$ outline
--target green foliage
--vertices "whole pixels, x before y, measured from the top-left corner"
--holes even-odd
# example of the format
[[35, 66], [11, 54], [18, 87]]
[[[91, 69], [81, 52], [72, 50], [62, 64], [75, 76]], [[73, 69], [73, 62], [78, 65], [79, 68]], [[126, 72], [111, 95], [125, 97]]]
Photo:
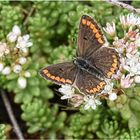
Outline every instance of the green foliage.
[[121, 123], [119, 123], [121, 122], [116, 119], [120, 119], [115, 117], [117, 116], [110, 116], [112, 117], [108, 116], [109, 118], [106, 117], [103, 121], [100, 126], [100, 131], [99, 129], [96, 133], [98, 137], [102, 139], [104, 138], [109, 139], [113, 139], [117, 138], [120, 134], [121, 133], [124, 131], [125, 130], [123, 130], [121, 125], [123, 124]]
[[6, 132], [5, 134], [6, 125], [4, 124], [0, 124], [0, 139], [6, 140]]
[[122, 118], [126, 121], [128, 121], [128, 124], [129, 128], [139, 128], [140, 126], [140, 119], [139, 121], [140, 115], [140, 108], [139, 110], [140, 102], [140, 88], [138, 84], [136, 87], [130, 89], [126, 89], [124, 92], [126, 93], [126, 95], [122, 94], [122, 95], [118, 97], [118, 99], [114, 102], [109, 101], [108, 104], [112, 109], [112, 110], [116, 110], [120, 111]]
[[[67, 2], [57, 1], [50, 2], [36, 1], [32, 1], [28, 2], [24, 1], [16, 2], [12, 1], [8, 2], [0, 2], [0, 20], [1, 18], [0, 27], [0, 40], [5, 42], [7, 33], [12, 29], [13, 25], [19, 25], [24, 33], [28, 33], [31, 37], [30, 37], [33, 44], [28, 55], [28, 61], [24, 66], [23, 76], [26, 70], [30, 72], [31, 76], [27, 78], [27, 87], [24, 89], [19, 88], [17, 84], [17, 80], [19, 76], [13, 73], [7, 76], [0, 75], [0, 86], [10, 92], [11, 94], [14, 93], [14, 102], [19, 103], [22, 111], [21, 117], [26, 123], [29, 134], [39, 133], [42, 138], [56, 139], [61, 138], [70, 139], [79, 139], [108, 138], [116, 138], [120, 137], [121, 139], [138, 138], [140, 137], [140, 130], [138, 129], [140, 126], [140, 92], [140, 88], [138, 84], [134, 89], [129, 89], [123, 92], [127, 93], [120, 95], [115, 102], [109, 101], [106, 105], [106, 103], [98, 109], [94, 111], [82, 111], [84, 110], [70, 112], [69, 110], [62, 111], [57, 104], [52, 104], [52, 100], [56, 102], [58, 100], [55, 95], [51, 83], [40, 77], [38, 73], [41, 68], [49, 64], [54, 64], [59, 62], [72, 60], [75, 56], [77, 35], [80, 17], [84, 14], [88, 14], [96, 19], [103, 28], [106, 22], [115, 21], [117, 26], [117, 31], [121, 37], [122, 35], [121, 29], [118, 22], [120, 14], [128, 13], [128, 11], [111, 5], [104, 2], [96, 1]], [[6, 139], [4, 132], [5, 127], [3, 124], [0, 128], [0, 139]], [[111, 115], [107, 112], [111, 110]], [[132, 3], [136, 5], [137, 1]]]
[[91, 110], [87, 111], [89, 112], [81, 110], [81, 113], [77, 113], [73, 115], [68, 119], [70, 119], [69, 121], [69, 125], [66, 129], [66, 131], [64, 131], [65, 138], [70, 139], [85, 139], [83, 138], [90, 139], [88, 138], [92, 139], [94, 138], [94, 134], [92, 133], [95, 133], [99, 126], [100, 122], [100, 117], [101, 117], [100, 115], [101, 111], [99, 110], [94, 110], [96, 111]]
[[30, 133], [34, 133], [38, 131], [47, 131], [51, 133], [55, 133], [60, 130], [64, 127], [64, 121], [66, 118], [66, 113], [64, 112], [62, 112], [58, 114], [58, 106], [53, 106], [50, 110], [49, 105], [46, 101], [43, 102], [42, 100], [38, 98], [34, 98], [33, 100], [27, 103], [22, 105], [21, 107], [24, 113], [22, 115], [22, 119], [28, 122], [27, 125], [28, 126], [29, 126], [28, 132]]
[[140, 129], [136, 128], [133, 128], [132, 130], [131, 128], [129, 132], [123, 132], [119, 137], [119, 138], [124, 140], [133, 139], [139, 139], [140, 137]]

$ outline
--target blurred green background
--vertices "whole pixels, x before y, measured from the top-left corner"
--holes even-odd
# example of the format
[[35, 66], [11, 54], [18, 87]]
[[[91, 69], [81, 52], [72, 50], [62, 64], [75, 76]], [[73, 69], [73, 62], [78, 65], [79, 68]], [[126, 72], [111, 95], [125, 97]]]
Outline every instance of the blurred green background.
[[[68, 110], [66, 101], [61, 101], [59, 96], [55, 93], [58, 87], [48, 81], [44, 80], [38, 73], [41, 68], [48, 65], [72, 59], [75, 55], [77, 35], [80, 19], [83, 14], [87, 14], [94, 18], [98, 22], [101, 27], [105, 27], [106, 23], [114, 21], [117, 26], [117, 30], [120, 37], [122, 33], [119, 21], [119, 16], [130, 12], [125, 9], [119, 8], [102, 1], [84, 1], [78, 2], [53, 1], [49, 2], [41, 1], [6, 1], [4, 2], [0, 2], [0, 40], [5, 41], [7, 35], [11, 30], [14, 25], [18, 25], [24, 34], [29, 34], [33, 45], [30, 49], [30, 53], [28, 59], [28, 61], [23, 68], [31, 73], [31, 77], [27, 79], [27, 87], [24, 89], [20, 89], [17, 85], [18, 76], [13, 73], [7, 77], [0, 75], [0, 84], [1, 88], [7, 91], [11, 98], [21, 109], [21, 118], [26, 125], [26, 132], [24, 132], [30, 139], [33, 135], [36, 138], [47, 139], [85, 139], [102, 138], [106, 139], [110, 138], [114, 139], [115, 138], [121, 139], [140, 138], [140, 87], [138, 86], [134, 89], [124, 91], [128, 94], [120, 95], [116, 102], [105, 102], [94, 111], [93, 110], [85, 111], [81, 109], [79, 110]], [[0, 138], [4, 140], [7, 132], [6, 129], [7, 123], [2, 121], [2, 114], [0, 117]], [[130, 4], [137, 7], [140, 6], [140, 2], [135, 1]]]

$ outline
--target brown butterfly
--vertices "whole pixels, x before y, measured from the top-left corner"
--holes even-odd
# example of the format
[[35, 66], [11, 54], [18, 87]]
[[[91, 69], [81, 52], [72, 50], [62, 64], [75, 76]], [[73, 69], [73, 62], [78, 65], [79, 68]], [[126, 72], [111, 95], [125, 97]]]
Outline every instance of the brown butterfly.
[[77, 46], [78, 46], [76, 54], [76, 59], [73, 60], [73, 62], [66, 62], [53, 65], [43, 68], [40, 72], [41, 75], [46, 79], [50, 80], [55, 83], [60, 85], [64, 85], [66, 84], [71, 85], [77, 88], [82, 92], [86, 94], [96, 94], [102, 91], [103, 90], [105, 85], [106, 85], [105, 78], [111, 78], [111, 76], [115, 73], [118, 68], [119, 64], [119, 59], [118, 54], [115, 50], [115, 49], [108, 47], [103, 47], [105, 40], [101, 31], [99, 27], [95, 21], [90, 17], [86, 15], [83, 15], [80, 22], [79, 29]]

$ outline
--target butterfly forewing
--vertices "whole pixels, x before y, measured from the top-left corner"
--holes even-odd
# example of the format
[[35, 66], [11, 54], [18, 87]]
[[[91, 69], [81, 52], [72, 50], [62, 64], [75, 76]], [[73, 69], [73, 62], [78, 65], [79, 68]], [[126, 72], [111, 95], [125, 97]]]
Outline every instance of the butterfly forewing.
[[115, 50], [115, 49], [107, 47], [103, 47], [98, 50], [88, 58], [88, 62], [92, 65], [93, 64], [100, 70], [101, 70], [104, 75], [108, 78], [109, 78], [115, 73], [119, 66], [119, 58], [118, 54]]
[[77, 75], [76, 82], [75, 82], [78, 89], [80, 89], [81, 92], [88, 94], [95, 94], [101, 92], [106, 84], [104, 81], [85, 71], [81, 70], [80, 70]]
[[56, 83], [60, 85], [67, 84], [72, 85], [75, 79], [77, 73], [77, 69], [75, 65], [71, 62], [64, 62], [66, 63], [61, 63], [53, 65], [43, 68], [40, 72], [40, 73], [43, 77]]
[[98, 49], [103, 45], [105, 41], [103, 37], [103, 35], [100, 29], [95, 21], [90, 17], [86, 15], [83, 15], [80, 22], [79, 29], [77, 45], [78, 45], [77, 52], [77, 56], [80, 57], [84, 57], [84, 58], [88, 56], [94, 52]]

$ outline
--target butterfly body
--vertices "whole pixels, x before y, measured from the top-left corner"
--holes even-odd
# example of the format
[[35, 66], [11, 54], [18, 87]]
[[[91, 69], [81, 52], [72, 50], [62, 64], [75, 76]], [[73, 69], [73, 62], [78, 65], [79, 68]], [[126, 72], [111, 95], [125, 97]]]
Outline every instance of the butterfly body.
[[101, 31], [101, 30], [97, 24], [90, 16], [84, 15], [83, 15], [80, 21], [78, 37], [77, 45], [78, 45], [76, 53], [77, 57], [73, 62], [66, 62], [53, 65], [49, 66], [46, 67], [41, 70], [40, 73], [44, 78], [50, 80], [55, 83], [61, 85], [67, 85], [65, 84], [71, 85], [79, 89], [82, 93], [87, 94], [97, 94], [101, 92], [104, 88], [106, 84], [105, 79], [106, 78], [111, 78], [111, 76], [115, 73], [119, 66], [119, 57], [117, 52], [113, 48], [109, 47], [103, 47], [105, 40]]
[[81, 70], [88, 72], [88, 73], [93, 75], [97, 77], [104, 77], [104, 76], [101, 70], [96, 67], [94, 63], [92, 63], [92, 65], [86, 60], [82, 58], [78, 57], [80, 58], [77, 58], [74, 62], [74, 63], [80, 71]]

